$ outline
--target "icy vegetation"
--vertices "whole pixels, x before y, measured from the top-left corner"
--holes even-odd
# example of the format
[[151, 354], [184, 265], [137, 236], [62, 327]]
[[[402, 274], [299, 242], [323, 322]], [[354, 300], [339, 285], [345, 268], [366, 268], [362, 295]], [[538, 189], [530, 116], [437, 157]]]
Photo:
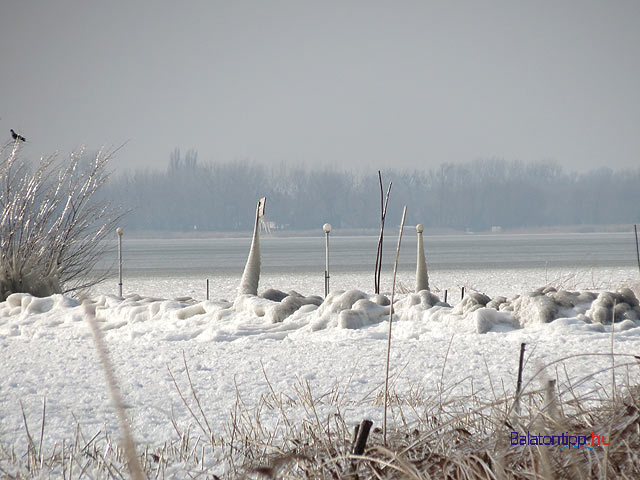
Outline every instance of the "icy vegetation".
[[20, 142], [16, 141], [0, 148], [0, 275], [0, 301], [15, 292], [27, 292], [37, 296], [46, 296], [56, 293], [65, 293], [89, 287], [98, 283], [102, 278], [91, 273], [99, 259], [110, 247], [104, 240], [111, 234], [118, 217], [117, 210], [104, 200], [98, 200], [98, 195], [108, 177], [107, 167], [111, 156], [110, 152], [99, 152], [93, 157], [86, 156], [83, 151], [74, 154], [65, 162], [57, 161], [55, 157], [43, 158], [33, 166], [19, 155]]

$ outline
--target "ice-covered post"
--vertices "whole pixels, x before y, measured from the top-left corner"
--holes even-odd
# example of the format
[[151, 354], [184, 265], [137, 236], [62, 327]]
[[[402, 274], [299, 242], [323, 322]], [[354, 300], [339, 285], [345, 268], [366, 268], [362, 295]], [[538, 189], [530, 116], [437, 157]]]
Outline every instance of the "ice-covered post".
[[260, 219], [263, 219], [266, 202], [266, 197], [262, 197], [258, 202], [256, 210], [256, 215], [254, 227], [253, 237], [249, 254], [241, 280], [239, 294], [257, 295], [260, 273], [260, 264], [259, 225]]
[[328, 295], [329, 291], [329, 234], [331, 231], [332, 226], [328, 223], [323, 224], [323, 230], [325, 234], [326, 240], [325, 244], [326, 248], [325, 263], [325, 299]]
[[424, 228], [422, 224], [418, 224], [416, 227], [417, 235], [417, 255], [416, 278], [416, 284], [415, 291], [416, 293], [423, 290], [429, 290], [428, 274], [426, 261], [423, 244], [423, 232]]
[[119, 226], [116, 230], [118, 237], [118, 251], [119, 273], [118, 293], [121, 298], [123, 293], [122, 288], [123, 284], [122, 279], [122, 242], [123, 228]]
[[640, 272], [640, 252], [638, 238], [637, 226], [635, 223], [634, 225], [635, 239], [636, 245], [637, 261], [639, 270]]

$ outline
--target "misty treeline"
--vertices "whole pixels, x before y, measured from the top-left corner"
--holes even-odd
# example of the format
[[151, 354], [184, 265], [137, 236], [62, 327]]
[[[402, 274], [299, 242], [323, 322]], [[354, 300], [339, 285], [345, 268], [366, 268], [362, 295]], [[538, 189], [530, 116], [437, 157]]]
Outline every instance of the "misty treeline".
[[[188, 231], [247, 231], [253, 228], [256, 200], [263, 196], [267, 196], [266, 218], [280, 229], [320, 229], [325, 221], [342, 230], [379, 227], [380, 203], [377, 171], [352, 171], [333, 168], [310, 168], [285, 164], [269, 166], [247, 161], [200, 163], [194, 150], [183, 155], [177, 150], [172, 153], [167, 169], [162, 171], [147, 169], [121, 173], [112, 177], [104, 193], [131, 211], [126, 217], [125, 226], [133, 230]], [[498, 226], [505, 228], [590, 224], [619, 224], [640, 222], [640, 169], [614, 171], [605, 167], [584, 173], [566, 172], [554, 162], [525, 162], [488, 159], [460, 164], [444, 164], [424, 170], [406, 171], [382, 169], [383, 179], [393, 183], [387, 219], [392, 225], [399, 221], [403, 204], [408, 206], [407, 224], [422, 223], [427, 227], [482, 231]]]

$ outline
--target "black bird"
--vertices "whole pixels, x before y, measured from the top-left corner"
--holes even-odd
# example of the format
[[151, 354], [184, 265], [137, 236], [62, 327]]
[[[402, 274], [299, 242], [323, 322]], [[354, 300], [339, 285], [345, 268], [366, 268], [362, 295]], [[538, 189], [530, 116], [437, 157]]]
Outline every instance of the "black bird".
[[12, 129], [10, 129], [12, 137], [14, 140], [18, 140], [24, 142], [26, 141], [26, 138], [23, 136], [17, 133]]

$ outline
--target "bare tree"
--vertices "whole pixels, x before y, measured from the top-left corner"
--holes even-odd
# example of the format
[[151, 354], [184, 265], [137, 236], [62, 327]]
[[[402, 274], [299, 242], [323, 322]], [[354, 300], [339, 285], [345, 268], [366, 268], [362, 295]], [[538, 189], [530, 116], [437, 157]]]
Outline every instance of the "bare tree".
[[1, 151], [0, 162], [0, 205], [2, 212], [0, 219], [0, 301], [15, 292], [24, 292], [42, 296], [73, 291], [91, 286], [103, 280], [104, 276], [94, 276], [92, 272], [101, 255], [110, 247], [103, 241], [107, 235], [111, 234], [120, 215], [109, 202], [97, 201], [95, 195], [108, 179], [107, 165], [114, 152], [99, 152], [88, 161], [83, 158], [83, 152], [72, 154], [68, 162], [61, 162], [53, 156], [44, 158], [33, 169], [19, 156], [20, 142], [16, 141], [4, 146]]

